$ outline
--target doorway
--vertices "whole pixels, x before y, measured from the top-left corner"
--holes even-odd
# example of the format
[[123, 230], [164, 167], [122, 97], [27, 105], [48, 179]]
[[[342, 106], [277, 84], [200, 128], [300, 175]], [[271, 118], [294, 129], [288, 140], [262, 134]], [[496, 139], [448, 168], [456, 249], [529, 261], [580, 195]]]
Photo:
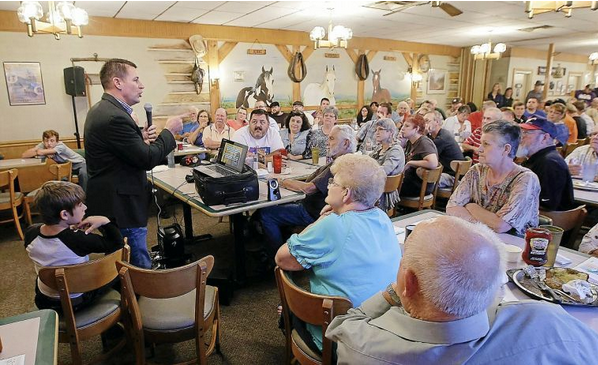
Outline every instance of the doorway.
[[532, 88], [532, 69], [513, 69], [513, 76], [511, 84], [513, 88], [513, 99], [517, 100], [524, 101], [527, 94]]

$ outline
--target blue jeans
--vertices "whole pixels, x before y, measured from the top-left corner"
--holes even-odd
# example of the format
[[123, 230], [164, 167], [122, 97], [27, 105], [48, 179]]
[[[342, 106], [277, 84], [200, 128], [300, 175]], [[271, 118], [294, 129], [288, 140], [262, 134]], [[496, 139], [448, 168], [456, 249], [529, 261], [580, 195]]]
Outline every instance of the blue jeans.
[[284, 243], [281, 228], [287, 226], [307, 226], [315, 221], [312, 217], [306, 210], [302, 204], [294, 203], [264, 208], [260, 210], [262, 225], [265, 237], [270, 247], [275, 254], [278, 249]]
[[150, 269], [152, 265], [151, 259], [148, 253], [146, 239], [147, 241], [147, 227], [137, 227], [135, 228], [123, 228], [119, 230], [124, 237], [127, 237], [127, 244], [131, 247], [130, 263], [133, 265], [141, 268]]

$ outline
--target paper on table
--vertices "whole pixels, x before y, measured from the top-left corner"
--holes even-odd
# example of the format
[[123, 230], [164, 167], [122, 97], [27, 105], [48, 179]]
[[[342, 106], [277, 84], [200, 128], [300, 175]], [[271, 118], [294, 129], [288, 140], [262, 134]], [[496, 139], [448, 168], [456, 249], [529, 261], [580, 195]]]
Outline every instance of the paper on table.
[[0, 358], [2, 361], [14, 358], [24, 354], [28, 356], [23, 356], [24, 362], [6, 363], [12, 365], [22, 364], [27, 365], [34, 365], [36, 357], [37, 346], [40, 326], [40, 318], [36, 317], [21, 321], [0, 325], [0, 334], [3, 344], [3, 350], [0, 354]]
[[17, 356], [2, 360], [0, 360], [0, 365], [24, 365], [25, 363], [25, 355], [23, 354], [21, 355], [17, 355]]
[[586, 260], [576, 267], [574, 268], [580, 271], [585, 272], [589, 274], [589, 279], [588, 281], [594, 284], [598, 285], [598, 258], [594, 257], [591, 257]]

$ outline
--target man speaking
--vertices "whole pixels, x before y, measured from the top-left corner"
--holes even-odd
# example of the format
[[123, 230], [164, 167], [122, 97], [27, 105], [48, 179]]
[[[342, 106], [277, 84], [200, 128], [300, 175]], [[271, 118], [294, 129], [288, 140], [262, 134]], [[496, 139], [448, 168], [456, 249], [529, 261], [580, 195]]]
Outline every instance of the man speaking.
[[135, 63], [122, 59], [111, 59], [104, 64], [100, 71], [100, 78], [104, 92], [102, 99], [91, 108], [87, 115], [85, 126], [85, 150], [89, 178], [87, 194], [88, 215], [104, 215], [116, 222], [131, 248], [131, 263], [142, 268], [152, 268], [146, 242], [147, 234], [148, 206], [150, 199], [149, 185], [146, 178], [146, 172], [159, 164], [176, 145], [174, 136], [182, 131], [182, 117], [176, 117], [169, 119], [161, 133], [156, 137], [156, 126], [150, 126], [140, 130], [132, 117], [132, 106], [139, 103], [144, 87], [137, 73]]

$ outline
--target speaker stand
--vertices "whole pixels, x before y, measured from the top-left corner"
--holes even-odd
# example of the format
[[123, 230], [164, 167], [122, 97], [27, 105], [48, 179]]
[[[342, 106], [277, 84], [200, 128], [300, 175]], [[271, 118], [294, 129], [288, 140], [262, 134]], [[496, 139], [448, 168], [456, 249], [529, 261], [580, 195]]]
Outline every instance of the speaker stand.
[[77, 113], [75, 101], [75, 96], [71, 96], [72, 98], [72, 103], [74, 115], [75, 127], [75, 132], [74, 134], [76, 138], [77, 146], [78, 149], [81, 149], [81, 143], [79, 130]]

